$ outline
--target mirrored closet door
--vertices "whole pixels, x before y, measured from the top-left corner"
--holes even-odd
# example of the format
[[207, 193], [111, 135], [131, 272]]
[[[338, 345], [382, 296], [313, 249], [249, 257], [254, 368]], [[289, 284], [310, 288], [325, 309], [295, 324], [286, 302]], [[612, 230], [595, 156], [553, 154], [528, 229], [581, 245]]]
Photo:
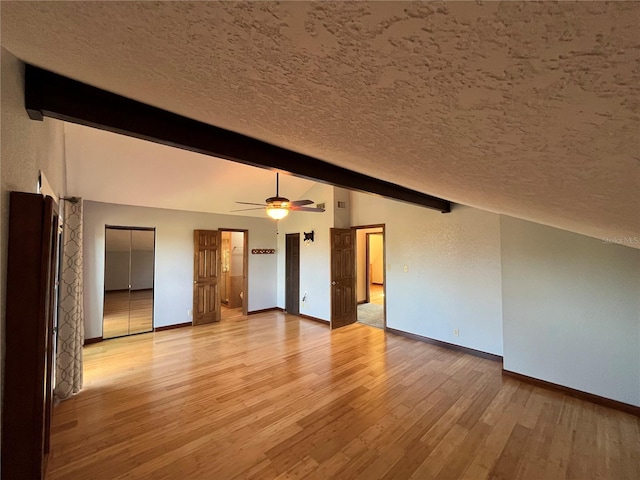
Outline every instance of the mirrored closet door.
[[112, 338], [140, 333], [151, 332], [153, 328], [155, 229], [147, 228], [123, 227], [107, 226], [105, 232], [105, 270], [104, 293], [103, 338]]

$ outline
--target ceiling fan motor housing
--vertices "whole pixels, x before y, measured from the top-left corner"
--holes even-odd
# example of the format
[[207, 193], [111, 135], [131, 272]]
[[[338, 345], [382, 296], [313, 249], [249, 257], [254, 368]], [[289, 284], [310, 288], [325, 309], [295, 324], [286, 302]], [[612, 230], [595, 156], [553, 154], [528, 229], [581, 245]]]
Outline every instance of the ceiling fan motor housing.
[[272, 207], [281, 208], [285, 208], [289, 206], [290, 201], [288, 198], [276, 196], [274, 197], [266, 198], [265, 203], [268, 205]]

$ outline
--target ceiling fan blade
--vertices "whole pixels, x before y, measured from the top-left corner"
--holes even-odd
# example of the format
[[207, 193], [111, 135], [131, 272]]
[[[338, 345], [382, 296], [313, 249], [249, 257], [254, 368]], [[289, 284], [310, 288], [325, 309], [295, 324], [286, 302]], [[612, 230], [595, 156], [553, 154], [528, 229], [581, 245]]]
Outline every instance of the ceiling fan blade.
[[244, 202], [236, 201], [235, 203], [247, 205], [249, 205], [264, 206], [262, 207], [267, 206], [263, 203], [258, 203], [248, 202]]
[[312, 207], [299, 207], [293, 206], [289, 208], [291, 209], [289, 210], [295, 211], [314, 212], [319, 212], [317, 213], [325, 212], [325, 209]]
[[229, 212], [239, 212], [243, 211], [258, 210], [262, 210], [266, 208], [266, 207], [262, 206], [264, 207], [250, 208], [242, 209], [232, 210]]
[[307, 200], [299, 200], [290, 202], [290, 205], [293, 206], [300, 206], [309, 205], [315, 203], [311, 200]]

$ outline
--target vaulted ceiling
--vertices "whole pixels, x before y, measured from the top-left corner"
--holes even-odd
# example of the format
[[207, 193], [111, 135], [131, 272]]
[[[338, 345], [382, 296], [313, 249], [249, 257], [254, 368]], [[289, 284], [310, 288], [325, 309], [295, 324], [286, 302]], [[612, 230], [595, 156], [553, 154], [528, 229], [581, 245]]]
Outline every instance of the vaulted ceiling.
[[2, 2], [2, 45], [22, 60], [84, 82], [159, 107], [448, 200], [597, 237], [639, 236], [640, 227], [640, 2], [492, 2], [478, 3], [328, 2]]
[[[140, 206], [225, 214], [265, 217], [265, 210], [233, 211], [253, 207], [237, 204], [237, 201], [260, 203], [276, 194], [276, 177], [275, 172], [207, 156], [88, 127], [65, 123], [64, 127], [67, 174], [67, 186], [69, 194], [95, 201]], [[280, 194], [292, 200], [299, 200], [316, 183], [289, 175], [280, 175]], [[327, 199], [310, 199], [319, 202]]]

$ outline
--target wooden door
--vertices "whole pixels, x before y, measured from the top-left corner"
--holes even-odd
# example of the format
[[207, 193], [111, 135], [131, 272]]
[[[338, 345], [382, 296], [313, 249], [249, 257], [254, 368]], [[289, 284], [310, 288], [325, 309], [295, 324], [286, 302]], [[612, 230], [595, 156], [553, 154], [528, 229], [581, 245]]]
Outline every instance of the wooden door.
[[53, 399], [52, 380], [55, 368], [53, 353], [55, 297], [55, 271], [57, 262], [58, 212], [52, 198], [30, 193], [11, 192], [8, 228], [8, 247], [5, 330], [4, 389], [2, 428], [2, 460], [0, 477], [17, 480], [40, 480], [45, 478], [49, 446], [50, 425]]
[[220, 231], [194, 230], [194, 285], [193, 308], [193, 325], [198, 325], [220, 321], [221, 317], [219, 290], [220, 286], [218, 281], [221, 276], [220, 250], [221, 240]]
[[286, 235], [285, 270], [286, 281], [285, 286], [285, 310], [289, 313], [299, 315], [299, 300], [300, 294], [299, 279], [300, 271], [299, 273], [300, 241], [300, 233]]
[[337, 328], [357, 322], [355, 259], [355, 236], [352, 229], [345, 229], [331, 228], [331, 329]]

